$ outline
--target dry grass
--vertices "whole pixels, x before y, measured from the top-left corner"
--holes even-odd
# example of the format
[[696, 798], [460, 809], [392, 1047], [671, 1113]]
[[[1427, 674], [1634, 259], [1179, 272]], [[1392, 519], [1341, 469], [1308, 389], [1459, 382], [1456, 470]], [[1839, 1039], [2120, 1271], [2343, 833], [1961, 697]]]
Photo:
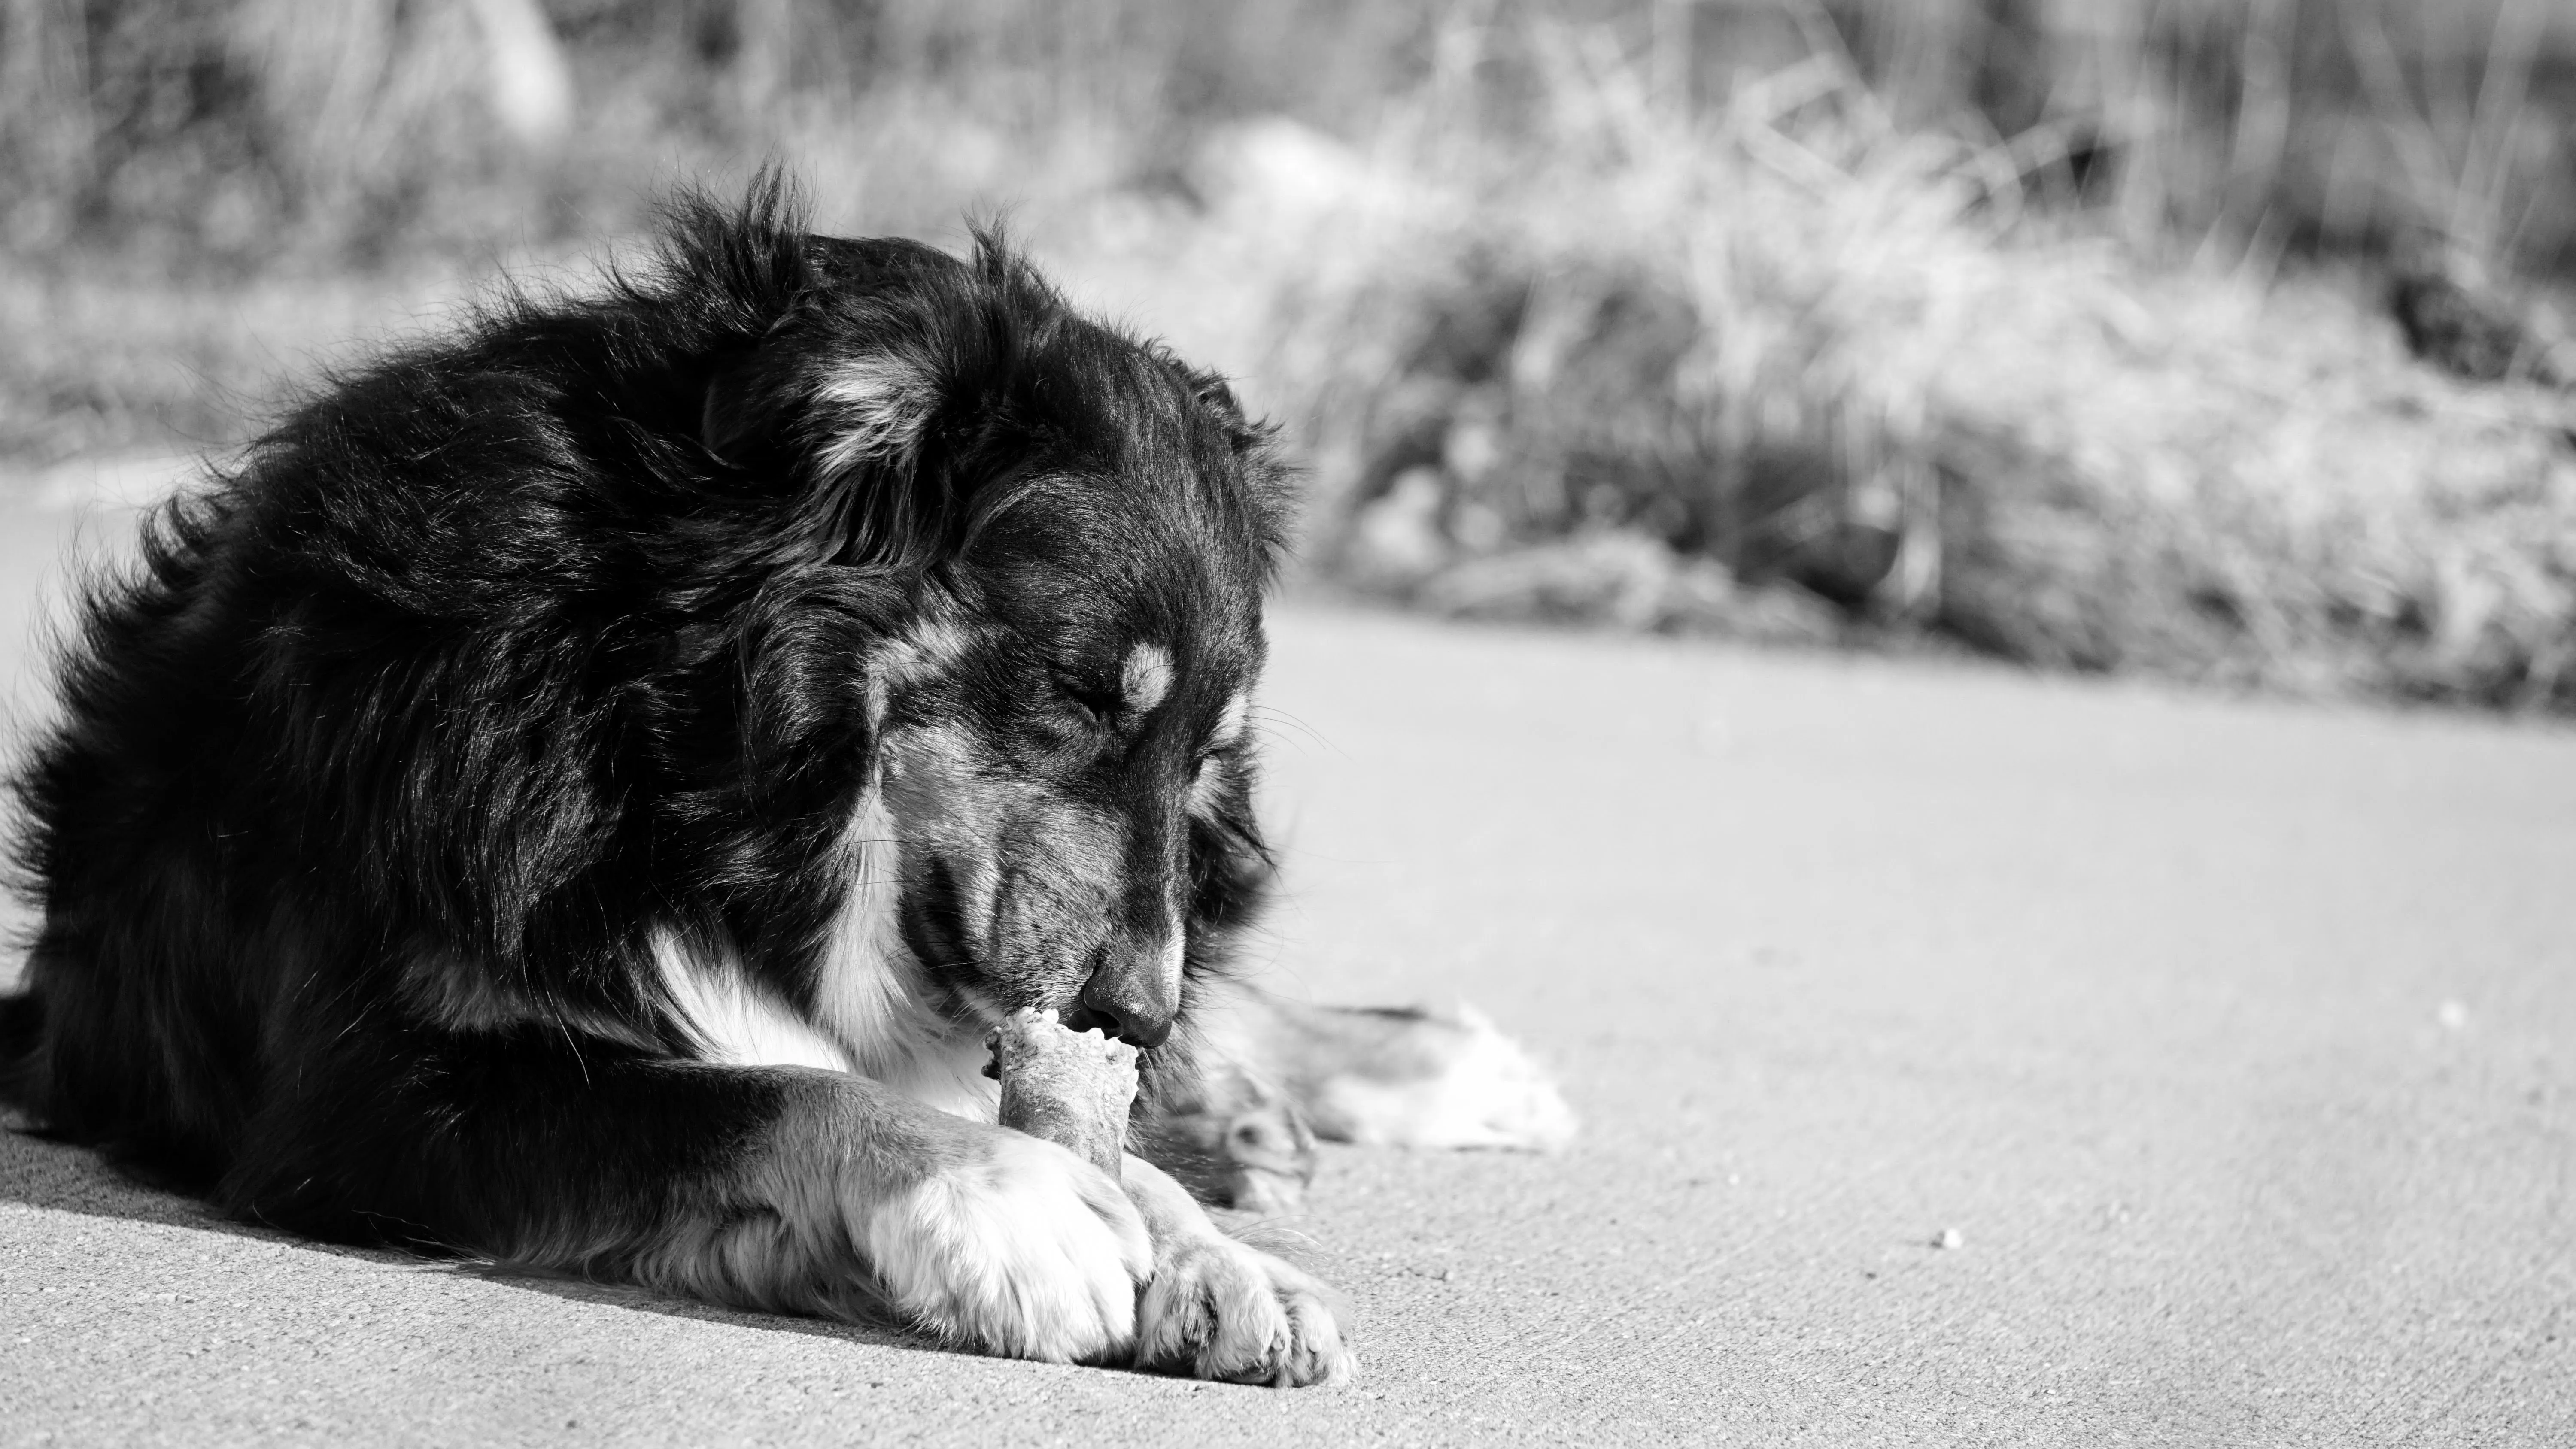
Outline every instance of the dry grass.
[[[2136, 2], [2133, 30], [2011, 141], [1955, 121], [1957, 78], [1909, 79], [1865, 43], [1932, 13], [1900, 2], [1774, 5], [1760, 73], [1726, 75], [1713, 5], [1336, 4], [1202, 9], [1138, 0], [1085, 10], [981, 0], [972, 5], [733, 6], [717, 52], [683, 24], [711, 7], [558, 5], [585, 109], [542, 159], [488, 167], [491, 124], [447, 126], [394, 165], [359, 164], [457, 83], [422, 61], [373, 103], [322, 87], [351, 116], [332, 151], [278, 149], [245, 123], [265, 201], [183, 194], [170, 215], [228, 228], [177, 281], [23, 244], [0, 278], [0, 453], [43, 458], [126, 443], [235, 438], [276, 385], [361, 338], [432, 319], [473, 265], [408, 262], [358, 275], [332, 263], [394, 234], [456, 234], [556, 255], [562, 235], [626, 232], [651, 182], [781, 158], [811, 179], [829, 228], [953, 235], [961, 206], [1013, 202], [1017, 230], [1085, 294], [1239, 373], [1312, 461], [1311, 568], [1421, 607], [1793, 641], [1960, 644], [2037, 665], [2549, 710], [2576, 710], [2576, 480], [2565, 397], [2528, 385], [2467, 386], [2406, 359], [2367, 275], [2331, 263], [2283, 268], [2298, 233], [2441, 249], [2495, 268], [2548, 253], [2551, 197], [2525, 0], [2481, 0], [2495, 41], [2474, 69], [2423, 62], [2377, 8]], [[2090, 135], [2124, 157], [2090, 210], [2065, 206], [2074, 177], [2050, 158]], [[239, 260], [267, 205], [298, 272]], [[17, 92], [0, 148], [52, 137]], [[27, 236], [73, 223], [22, 198], [10, 224]], [[1826, 8], [1879, 26], [1819, 29]]]
[[1319, 563], [1364, 585], [1453, 612], [1555, 615], [1768, 637], [1941, 637], [2052, 668], [2126, 669], [2308, 692], [2352, 691], [2529, 708], [2576, 709], [2576, 411], [2555, 391], [2462, 385], [2408, 360], [2365, 283], [2345, 275], [2146, 265], [2131, 250], [2022, 214], [2016, 173], [1990, 153], [1893, 128], [1855, 76], [1823, 57], [1741, 89], [1715, 117], [1656, 104], [1650, 74], [1597, 32], [1537, 34], [1545, 142], [1497, 164], [1434, 91], [1394, 138], [1363, 155], [1290, 130], [1255, 136], [1235, 166], [1250, 180], [1213, 220], [1276, 281], [1263, 376], [1313, 422]]

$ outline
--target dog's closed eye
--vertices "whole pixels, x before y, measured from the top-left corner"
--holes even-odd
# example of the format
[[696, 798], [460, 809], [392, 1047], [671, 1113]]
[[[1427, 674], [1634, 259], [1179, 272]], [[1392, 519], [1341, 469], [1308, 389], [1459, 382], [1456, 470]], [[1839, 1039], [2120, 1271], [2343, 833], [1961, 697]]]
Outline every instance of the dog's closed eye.
[[1103, 687], [1072, 670], [1058, 666], [1050, 669], [1050, 676], [1060, 694], [1094, 721], [1106, 727], [1115, 721], [1124, 703], [1121, 692], [1114, 688]]

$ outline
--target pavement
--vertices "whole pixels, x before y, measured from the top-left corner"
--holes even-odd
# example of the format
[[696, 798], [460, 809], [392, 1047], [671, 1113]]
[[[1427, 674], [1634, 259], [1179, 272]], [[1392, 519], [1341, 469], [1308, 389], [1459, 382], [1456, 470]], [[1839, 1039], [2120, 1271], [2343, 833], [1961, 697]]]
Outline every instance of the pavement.
[[[1303, 604], [1279, 612], [1266, 733], [1291, 895], [1264, 945], [1275, 987], [1334, 1002], [1474, 1001], [1556, 1067], [1586, 1127], [1561, 1155], [1329, 1150], [1305, 1215], [1272, 1228], [1357, 1302], [1363, 1370], [1350, 1388], [1284, 1393], [976, 1358], [884, 1334], [294, 1242], [120, 1181], [85, 1153], [0, 1133], [0, 1444], [1500, 1444], [2569, 1445], [2576, 1425], [2576, 731], [2471, 718], [2238, 700], [1964, 665], [1753, 653], [1700, 644], [1440, 625]], [[70, 482], [0, 513], [0, 680], [28, 708], [24, 640], [67, 547], [111, 551], [125, 526], [117, 488]]]

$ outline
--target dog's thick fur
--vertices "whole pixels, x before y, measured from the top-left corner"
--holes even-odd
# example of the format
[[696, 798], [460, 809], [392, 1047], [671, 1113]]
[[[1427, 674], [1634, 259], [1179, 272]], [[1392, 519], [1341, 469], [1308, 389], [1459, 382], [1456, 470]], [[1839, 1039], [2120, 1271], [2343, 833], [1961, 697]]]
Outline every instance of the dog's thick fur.
[[[1148, 1047], [1135, 1145], [1208, 1197], [1303, 1173], [1311, 1118], [1335, 1135], [1486, 1141], [1412, 1097], [1445, 1092], [1509, 1141], [1553, 1136], [1562, 1110], [1545, 1091], [1492, 1113], [1488, 1088], [1519, 1069], [1462, 1066], [1492, 1034], [1423, 1017], [1283, 1008], [1228, 984], [1224, 967], [1271, 877], [1252, 809], [1248, 697], [1263, 663], [1262, 596], [1287, 527], [1283, 472], [1220, 380], [1079, 316], [994, 238], [965, 262], [914, 243], [815, 238], [773, 182], [733, 209], [683, 200], [653, 266], [592, 299], [507, 302], [466, 332], [346, 378], [153, 522], [140, 574], [96, 589], [62, 665], [62, 716], [21, 776], [24, 870], [44, 909], [24, 997], [0, 1005], [0, 1067], [33, 1122], [258, 1220], [332, 1240], [405, 1244], [763, 1308], [841, 1316], [893, 1314], [964, 1346], [1289, 1384], [1339, 1379], [1351, 1368], [1334, 1299], [1300, 1271], [1224, 1236], [1171, 1174], [1135, 1155], [1118, 1182], [1055, 1147], [994, 1126], [985, 1036], [1013, 1007], [1054, 1007]], [[1255, 1069], [1265, 1043], [1308, 1039], [1312, 1071]]]

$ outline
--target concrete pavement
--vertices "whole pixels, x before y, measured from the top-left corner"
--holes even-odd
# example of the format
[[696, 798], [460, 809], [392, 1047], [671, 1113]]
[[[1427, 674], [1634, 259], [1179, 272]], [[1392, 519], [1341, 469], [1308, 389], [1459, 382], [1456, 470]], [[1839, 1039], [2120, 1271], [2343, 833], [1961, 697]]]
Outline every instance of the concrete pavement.
[[[1559, 1067], [1586, 1132], [1560, 1156], [1331, 1151], [1303, 1219], [1304, 1258], [1357, 1300], [1364, 1367], [1350, 1389], [1283, 1393], [961, 1357], [881, 1334], [294, 1243], [118, 1181], [80, 1152], [0, 1135], [0, 1443], [932, 1443], [2567, 1444], [2576, 1428], [2576, 732], [2471, 719], [2249, 703], [1990, 670], [1436, 625], [1307, 606], [1282, 610], [1268, 697], [1273, 808], [1294, 889], [1270, 936], [1274, 986], [1334, 1001], [1473, 1000]], [[0, 625], [13, 648], [71, 515], [24, 505], [0, 518]]]

